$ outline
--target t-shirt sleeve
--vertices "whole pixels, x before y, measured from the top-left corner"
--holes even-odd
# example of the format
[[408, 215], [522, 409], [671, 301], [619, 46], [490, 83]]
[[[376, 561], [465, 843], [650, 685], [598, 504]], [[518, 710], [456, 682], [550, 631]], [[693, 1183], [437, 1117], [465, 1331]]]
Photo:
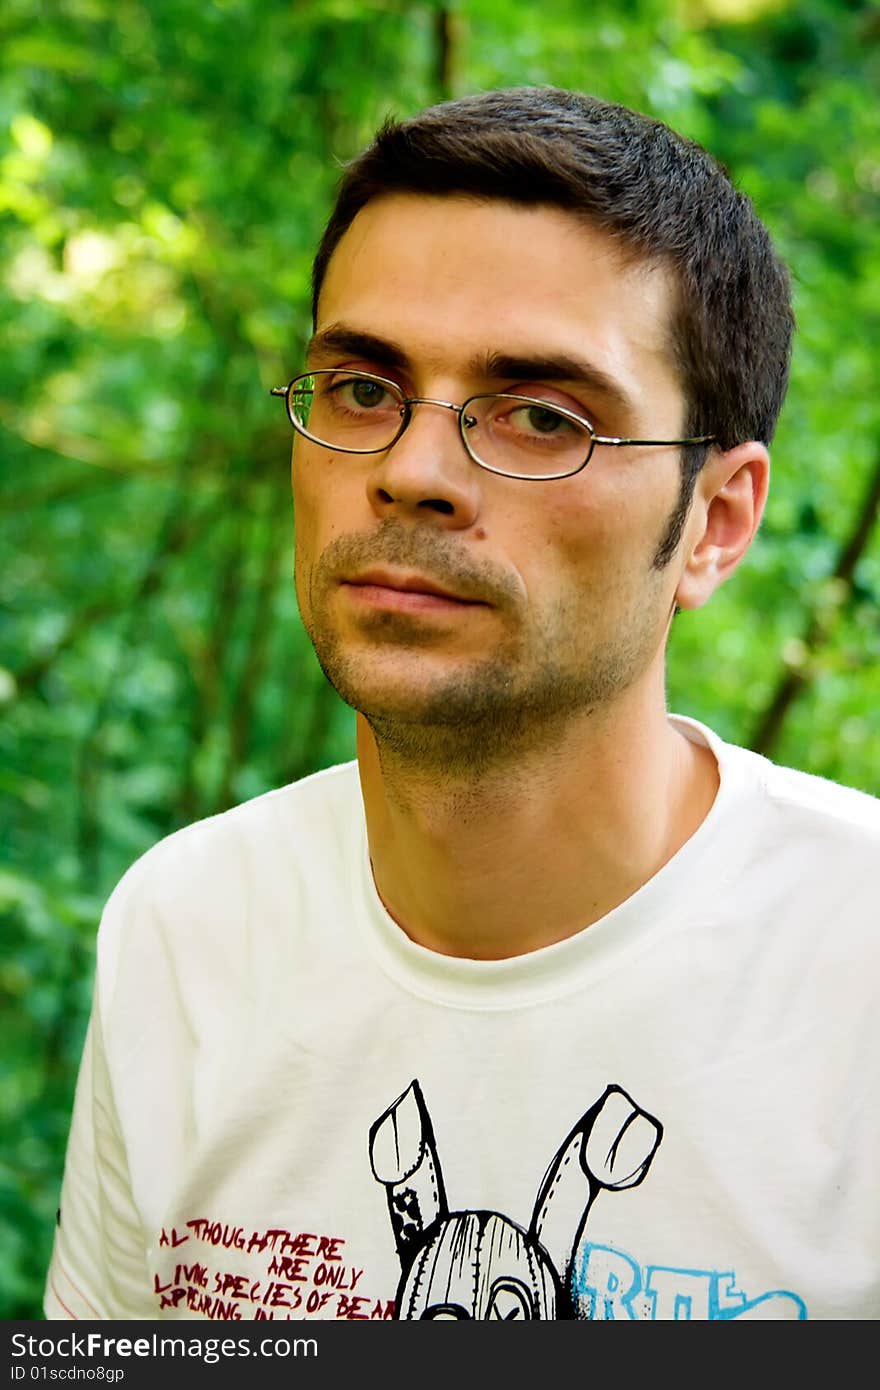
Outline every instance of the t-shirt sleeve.
[[44, 1297], [44, 1309], [47, 1319], [105, 1320], [155, 1317], [149, 1298], [145, 1241], [131, 1192], [127, 1158], [118, 1122], [104, 1051], [97, 990], [78, 1076], [63, 1179], [59, 1215]]

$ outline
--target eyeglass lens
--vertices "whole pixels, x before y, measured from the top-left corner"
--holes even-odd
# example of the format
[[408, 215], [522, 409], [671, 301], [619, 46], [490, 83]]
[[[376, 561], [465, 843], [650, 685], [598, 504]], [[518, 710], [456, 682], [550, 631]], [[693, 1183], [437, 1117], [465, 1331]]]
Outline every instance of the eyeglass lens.
[[[592, 441], [589, 429], [547, 403], [519, 399], [510, 393], [472, 397], [462, 417], [462, 431], [469, 453], [488, 468], [508, 475], [528, 477], [558, 476], [577, 471], [588, 457]], [[379, 452], [391, 445], [399, 435], [408, 410], [403, 393], [397, 388], [363, 373], [322, 370], [295, 381], [290, 392], [290, 410], [299, 426], [316, 441], [346, 452]]]

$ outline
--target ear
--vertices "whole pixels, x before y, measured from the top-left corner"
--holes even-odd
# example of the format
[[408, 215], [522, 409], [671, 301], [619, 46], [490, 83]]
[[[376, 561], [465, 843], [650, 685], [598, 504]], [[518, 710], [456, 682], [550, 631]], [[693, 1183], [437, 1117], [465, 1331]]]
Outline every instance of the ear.
[[767, 497], [770, 463], [767, 448], [759, 441], [747, 441], [728, 451], [711, 454], [697, 478], [682, 549], [682, 569], [674, 600], [680, 609], [694, 609], [703, 605], [736, 568], [748, 549], [757, 531]]

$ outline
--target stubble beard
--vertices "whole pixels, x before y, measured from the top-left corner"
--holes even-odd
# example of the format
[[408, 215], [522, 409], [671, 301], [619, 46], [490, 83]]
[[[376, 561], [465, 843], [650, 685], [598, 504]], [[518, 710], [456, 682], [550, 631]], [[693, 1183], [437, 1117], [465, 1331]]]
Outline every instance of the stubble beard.
[[[602, 614], [610, 595], [595, 595], [591, 603], [558, 602], [536, 620], [507, 576], [468, 560], [465, 564], [440, 533], [405, 530], [391, 520], [367, 537], [347, 536], [334, 541], [321, 556], [310, 576], [307, 629], [323, 672], [342, 700], [365, 717], [375, 736], [381, 759], [445, 781], [474, 781], [490, 769], [521, 761], [528, 754], [559, 744], [561, 731], [574, 720], [601, 715], [644, 672], [657, 649], [656, 606], [648, 601], [624, 625], [591, 646], [583, 644], [586, 613]], [[406, 687], [399, 674], [383, 685], [381, 666], [386, 650], [395, 657], [404, 649], [417, 661], [419, 646], [430, 647], [434, 635], [404, 614], [375, 614], [368, 621], [377, 649], [352, 651], [329, 613], [337, 575], [382, 562], [411, 565], [455, 589], [486, 596], [497, 610], [506, 635], [490, 656], [469, 662], [466, 668]]]
[[532, 675], [524, 680], [514, 663], [499, 657], [474, 663], [467, 671], [440, 677], [408, 696], [398, 694], [392, 699], [376, 688], [380, 683], [369, 666], [370, 657], [353, 658], [328, 630], [311, 634], [321, 668], [342, 699], [367, 719], [381, 752], [394, 756], [397, 761], [450, 777], [469, 778], [557, 741], [559, 728], [578, 714], [587, 714], [606, 704], [622, 683], [619, 670], [594, 666], [586, 678], [562, 669], [540, 654], [529, 663]]

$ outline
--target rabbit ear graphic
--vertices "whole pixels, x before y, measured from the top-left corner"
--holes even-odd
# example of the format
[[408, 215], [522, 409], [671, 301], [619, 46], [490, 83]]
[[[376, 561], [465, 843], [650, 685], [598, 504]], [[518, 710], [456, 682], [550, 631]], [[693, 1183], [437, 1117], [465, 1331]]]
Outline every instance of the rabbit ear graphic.
[[589, 1130], [584, 1137], [582, 1164], [597, 1186], [609, 1190], [620, 1190], [637, 1185], [645, 1176], [662, 1135], [662, 1128], [656, 1120], [638, 1107], [624, 1091], [616, 1087], [609, 1087], [602, 1099]]
[[371, 1127], [369, 1138], [370, 1160], [374, 1177], [385, 1186], [392, 1228], [402, 1268], [407, 1268], [427, 1228], [449, 1214], [430, 1118], [418, 1081], [414, 1079], [410, 1086]]
[[544, 1178], [536, 1200], [530, 1232], [546, 1250], [561, 1276], [567, 1275], [573, 1252], [577, 1249], [590, 1207], [600, 1190], [616, 1191], [637, 1185], [645, 1176], [662, 1137], [662, 1127], [657, 1120], [644, 1111], [618, 1086], [609, 1086], [599, 1101], [584, 1114], [558, 1150]]

